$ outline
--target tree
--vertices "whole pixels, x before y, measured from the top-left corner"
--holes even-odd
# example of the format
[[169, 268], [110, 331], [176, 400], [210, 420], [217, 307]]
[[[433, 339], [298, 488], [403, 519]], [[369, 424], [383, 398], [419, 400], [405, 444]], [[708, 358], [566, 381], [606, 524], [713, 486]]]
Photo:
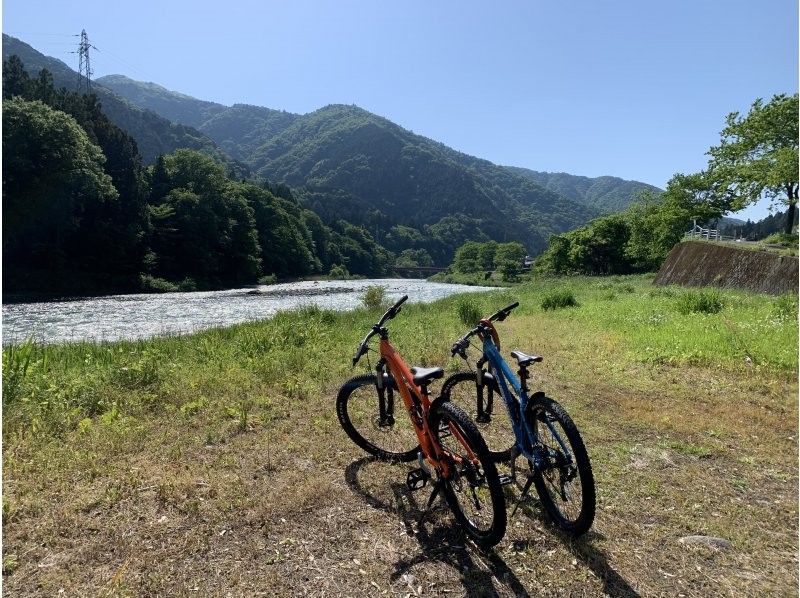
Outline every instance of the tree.
[[494, 266], [502, 275], [504, 280], [509, 281], [513, 281], [517, 279], [522, 270], [523, 264], [526, 254], [526, 249], [521, 243], [515, 242], [497, 244], [494, 259]]
[[629, 235], [624, 250], [625, 255], [630, 262], [629, 267], [632, 271], [650, 271], [657, 270], [675, 244], [679, 242], [694, 220], [701, 225], [720, 217], [726, 209], [719, 197], [709, 186], [706, 173], [686, 175], [678, 173], [668, 182], [666, 191], [660, 195], [646, 190], [640, 194], [637, 202], [633, 204], [622, 214], [627, 224]]
[[466, 273], [472, 273], [482, 271], [482, 267], [480, 257], [481, 243], [474, 241], [468, 241], [459, 247], [456, 251], [453, 263], [453, 267], [457, 272]]
[[429, 267], [433, 265], [433, 261], [428, 252], [423, 249], [404, 249], [395, 260], [395, 266], [407, 268], [422, 267]]
[[38, 102], [14, 98], [3, 104], [3, 229], [4, 263], [15, 269], [28, 265], [45, 270], [55, 270], [68, 265], [74, 267], [74, 258], [78, 249], [100, 252], [100, 248], [85, 247], [88, 239], [96, 238], [85, 222], [86, 217], [119, 198], [110, 178], [103, 170], [104, 156], [100, 148], [91, 143], [85, 132], [71, 116]]
[[768, 103], [759, 98], [753, 103], [747, 115], [743, 117], [737, 112], [730, 113], [726, 119], [726, 126], [722, 131], [720, 144], [710, 149], [708, 153], [712, 157], [709, 163], [708, 174], [712, 187], [718, 196], [724, 197], [733, 212], [766, 197], [773, 201], [780, 201], [788, 206], [785, 232], [791, 234], [798, 198], [798, 95], [789, 96], [782, 94], [774, 96]]

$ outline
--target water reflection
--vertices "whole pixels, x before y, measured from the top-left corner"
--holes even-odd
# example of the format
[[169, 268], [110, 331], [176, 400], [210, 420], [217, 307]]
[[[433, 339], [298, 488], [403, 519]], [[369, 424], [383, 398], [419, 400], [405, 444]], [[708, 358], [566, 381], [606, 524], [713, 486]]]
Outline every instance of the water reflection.
[[45, 343], [86, 340], [111, 340], [145, 338], [157, 335], [183, 333], [269, 317], [278, 311], [311, 304], [334, 310], [348, 310], [359, 306], [366, 287], [373, 285], [383, 286], [389, 299], [395, 300], [404, 294], [409, 294], [409, 302], [429, 302], [455, 293], [488, 291], [492, 288], [445, 284], [409, 279], [371, 279], [354, 281], [309, 281], [212, 292], [121, 295], [52, 302], [11, 304], [3, 305], [2, 316], [3, 344], [19, 342], [31, 337]]

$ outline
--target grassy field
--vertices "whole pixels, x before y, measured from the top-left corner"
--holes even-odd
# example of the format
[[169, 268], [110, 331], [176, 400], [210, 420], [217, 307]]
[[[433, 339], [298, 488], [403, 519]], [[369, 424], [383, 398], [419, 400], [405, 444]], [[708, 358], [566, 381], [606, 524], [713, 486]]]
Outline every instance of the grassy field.
[[[534, 500], [511, 519], [506, 537], [492, 552], [482, 552], [465, 542], [447, 509], [437, 510], [422, 527], [416, 523], [429, 491], [408, 492], [404, 483], [409, 466], [371, 461], [341, 432], [333, 402], [340, 383], [353, 374], [349, 357], [379, 312], [331, 313], [312, 308], [280, 314], [269, 321], [144, 342], [9, 347], [3, 353], [3, 585], [8, 595], [222, 595], [294, 594], [325, 595], [607, 595], [618, 596], [798, 595], [797, 298], [652, 287], [648, 276], [546, 280], [485, 294], [455, 297], [428, 305], [410, 305], [391, 323], [392, 341], [410, 363], [461, 369], [463, 363], [449, 358], [448, 346], [464, 329], [457, 311], [491, 312], [515, 299], [523, 305], [499, 327], [505, 351], [516, 348], [544, 355], [533, 381], [566, 406], [584, 436], [594, 466], [599, 507], [592, 531], [579, 541], [568, 540], [553, 529]], [[719, 536], [731, 544], [720, 547], [678, 541], [689, 535]], [[578, 306], [559, 308], [556, 293], [571, 293]]]

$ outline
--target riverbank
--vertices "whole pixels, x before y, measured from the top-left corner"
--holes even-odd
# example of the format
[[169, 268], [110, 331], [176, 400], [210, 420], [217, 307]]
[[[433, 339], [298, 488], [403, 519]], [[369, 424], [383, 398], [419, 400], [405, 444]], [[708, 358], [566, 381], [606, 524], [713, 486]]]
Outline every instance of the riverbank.
[[[403, 485], [408, 467], [371, 462], [340, 430], [333, 405], [337, 387], [353, 372], [349, 357], [379, 313], [362, 310], [340, 313], [313, 307], [279, 314], [267, 321], [205, 331], [194, 335], [104, 344], [22, 345], [4, 350], [4, 582], [9, 592], [31, 595], [105, 593], [309, 593], [428, 592], [627, 594], [792, 593], [797, 585], [797, 306], [796, 297], [777, 298], [721, 291], [719, 312], [687, 310], [693, 290], [651, 287], [649, 276], [538, 281], [510, 289], [407, 306], [390, 325], [393, 342], [410, 363], [459, 369], [463, 363], [449, 357], [449, 344], [467, 328], [458, 319], [459, 304], [486, 314], [516, 299], [522, 304], [499, 328], [505, 352], [517, 348], [545, 355], [534, 382], [566, 405], [586, 439], [598, 483], [599, 509], [593, 532], [581, 542], [568, 542], [551, 529], [535, 503], [516, 515], [503, 542], [488, 556], [466, 546], [446, 509], [436, 512], [422, 529], [415, 524], [428, 492], [409, 494]], [[545, 311], [541, 300], [557, 290], [572, 293], [579, 306]], [[731, 544], [727, 549], [678, 542], [688, 535], [720, 536]]]
[[370, 286], [382, 286], [389, 297], [397, 298], [408, 293], [411, 302], [427, 302], [459, 292], [488, 290], [484, 288], [432, 283], [423, 280], [403, 279], [360, 279], [344, 280], [309, 281], [241, 288], [224, 291], [212, 291], [108, 296], [67, 301], [3, 305], [3, 345], [22, 342], [30, 338], [43, 343], [129, 340], [196, 332], [201, 330], [267, 318], [279, 311], [312, 305], [331, 310], [348, 310], [360, 306], [362, 296]]

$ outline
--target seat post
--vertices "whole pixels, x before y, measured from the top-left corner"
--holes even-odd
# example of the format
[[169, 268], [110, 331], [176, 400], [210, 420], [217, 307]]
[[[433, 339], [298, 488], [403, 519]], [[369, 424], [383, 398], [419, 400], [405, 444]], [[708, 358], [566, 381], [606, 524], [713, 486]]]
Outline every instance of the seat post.
[[524, 365], [520, 365], [520, 367], [517, 373], [520, 379], [520, 383], [522, 391], [526, 394], [528, 393], [528, 386], [527, 382], [530, 377], [528, 370], [528, 367]]

